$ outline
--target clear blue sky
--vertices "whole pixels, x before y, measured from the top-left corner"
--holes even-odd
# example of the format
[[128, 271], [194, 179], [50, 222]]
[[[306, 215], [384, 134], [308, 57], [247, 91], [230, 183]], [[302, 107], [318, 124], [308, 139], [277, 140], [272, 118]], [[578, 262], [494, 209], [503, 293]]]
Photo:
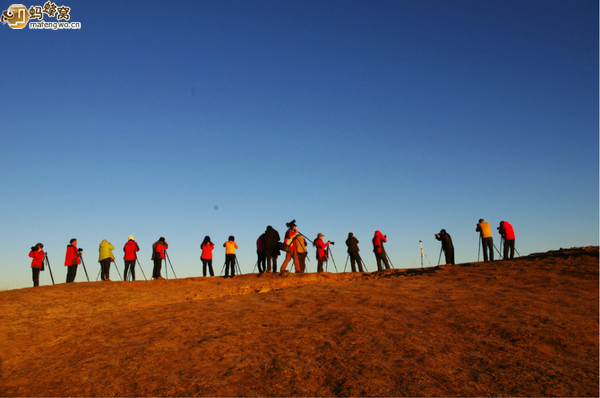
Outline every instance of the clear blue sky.
[[[351, 230], [357, 237], [369, 270], [375, 269], [370, 239], [377, 228], [388, 235], [387, 250], [396, 268], [420, 267], [420, 239], [432, 265], [436, 265], [440, 247], [433, 234], [445, 227], [454, 240], [457, 262], [477, 261], [478, 241], [475, 225], [482, 216], [496, 227], [501, 220], [511, 221], [517, 234], [517, 250], [523, 255], [560, 248], [598, 244], [598, 107], [598, 1], [427, 1], [240, 1], [103, 2], [69, 1], [71, 20], [83, 23], [80, 31], [15, 30], [0, 25], [2, 93], [0, 97], [1, 135], [0, 290], [31, 286], [29, 247], [43, 241], [58, 282], [65, 279], [64, 255], [69, 238], [78, 238], [90, 275], [96, 279], [99, 241], [112, 241], [122, 271], [121, 249], [131, 233], [139, 241], [145, 274], [151, 273], [151, 244], [162, 235], [168, 240], [171, 260], [179, 277], [201, 276], [199, 243], [206, 234], [216, 243], [215, 268], [219, 273], [224, 259], [223, 242], [233, 233], [239, 245], [238, 256], [243, 272], [251, 272], [256, 260], [256, 239], [270, 224], [283, 235], [286, 222], [296, 218], [300, 230], [312, 239], [320, 231], [336, 243], [333, 252], [338, 268], [343, 268], [346, 257], [344, 241]], [[312, 249], [308, 269], [317, 268]], [[42, 284], [50, 283], [47, 271], [41, 277]], [[76, 281], [84, 279], [81, 268]]]

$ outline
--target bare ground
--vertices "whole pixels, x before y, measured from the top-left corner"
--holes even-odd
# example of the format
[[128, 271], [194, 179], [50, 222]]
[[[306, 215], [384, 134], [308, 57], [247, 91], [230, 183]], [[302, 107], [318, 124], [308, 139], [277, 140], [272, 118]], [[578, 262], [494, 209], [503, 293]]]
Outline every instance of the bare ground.
[[246, 275], [232, 279], [200, 278], [158, 281], [75, 283], [0, 292], [0, 395], [5, 396], [599, 396], [599, 284], [598, 246], [536, 254], [514, 260], [366, 274]]

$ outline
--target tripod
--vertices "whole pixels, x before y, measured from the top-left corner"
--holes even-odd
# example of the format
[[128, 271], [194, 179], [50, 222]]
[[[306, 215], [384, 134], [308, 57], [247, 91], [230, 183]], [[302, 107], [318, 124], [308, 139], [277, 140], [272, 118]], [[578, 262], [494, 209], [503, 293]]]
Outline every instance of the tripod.
[[327, 254], [326, 267], [326, 271], [327, 273], [328, 263], [329, 258], [331, 258], [332, 261], [336, 272], [339, 272], [337, 268], [336, 264], [329, 246], [327, 248]]
[[[427, 260], [430, 265], [432, 265], [431, 264], [428, 257], [425, 252], [423, 247], [421, 239], [420, 241], [419, 239], [421, 257], [420, 259], [421, 261], [421, 266], [422, 270], [424, 266], [423, 264], [423, 261], [424, 257], [427, 257]], [[439, 264], [439, 259], [438, 261], [438, 266]], [[440, 254], [441, 256], [441, 251]]]
[[[166, 260], [171, 268], [172, 271], [175, 278], [176, 280], [177, 278], [177, 277], [171, 262], [169, 256], [166, 249], [164, 252]], [[165, 268], [166, 274], [168, 277], [168, 268], [165, 262]]]
[[87, 281], [90, 282], [89, 278], [85, 264], [83, 257], [81, 251], [79, 256], [81, 260], [81, 264], [82, 264], [84, 269]]
[[139, 263], [139, 259], [136, 258], [137, 264], [138, 264], [141, 271], [146, 281], [147, 281], [147, 279], [142, 267], [140, 261]]
[[55, 283], [49, 260], [48, 261], [48, 256], [47, 252], [43, 253], [45, 254], [44, 258], [45, 262], [48, 267], [50, 274], [53, 286]]
[[[364, 270], [363, 272], [368, 272], [363, 260], [362, 261], [362, 257], [360, 257], [360, 263], [358, 268], [360, 269], [361, 265], [362, 266]], [[350, 258], [350, 254], [348, 254], [346, 260], [344, 268], [344, 274], [346, 271], [347, 265]]]

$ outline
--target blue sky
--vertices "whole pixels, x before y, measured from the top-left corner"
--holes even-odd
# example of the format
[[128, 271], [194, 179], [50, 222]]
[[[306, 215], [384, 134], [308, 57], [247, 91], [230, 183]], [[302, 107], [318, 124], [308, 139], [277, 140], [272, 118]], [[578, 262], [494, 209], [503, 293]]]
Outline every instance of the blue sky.
[[[2, 94], [0, 98], [1, 134], [0, 290], [31, 286], [29, 246], [43, 241], [58, 281], [65, 282], [64, 254], [69, 238], [78, 237], [90, 275], [97, 276], [98, 245], [103, 238], [113, 243], [121, 267], [121, 248], [132, 233], [138, 242], [146, 275], [151, 271], [151, 244], [163, 235], [169, 243], [171, 260], [179, 277], [201, 276], [199, 243], [208, 234], [216, 244], [215, 269], [220, 272], [224, 258], [222, 243], [235, 234], [242, 272], [251, 272], [256, 260], [256, 239], [270, 224], [283, 235], [286, 222], [296, 218], [300, 230], [312, 239], [320, 232], [335, 243], [333, 254], [340, 271], [346, 258], [344, 241], [349, 231], [357, 235], [368, 269], [375, 269], [370, 240], [377, 228], [388, 235], [387, 250], [396, 268], [420, 267], [420, 239], [432, 265], [436, 265], [440, 247], [433, 235], [444, 227], [453, 237], [457, 262], [477, 261], [478, 237], [474, 225], [482, 216], [496, 227], [501, 220], [511, 221], [517, 234], [516, 248], [522, 255], [564, 247], [598, 245], [598, 1], [244, 1], [102, 2], [69, 1], [71, 21], [82, 22], [82, 30], [46, 31], [0, 27]], [[317, 268], [311, 249], [309, 271]], [[48, 274], [42, 274], [42, 284], [50, 283]]]

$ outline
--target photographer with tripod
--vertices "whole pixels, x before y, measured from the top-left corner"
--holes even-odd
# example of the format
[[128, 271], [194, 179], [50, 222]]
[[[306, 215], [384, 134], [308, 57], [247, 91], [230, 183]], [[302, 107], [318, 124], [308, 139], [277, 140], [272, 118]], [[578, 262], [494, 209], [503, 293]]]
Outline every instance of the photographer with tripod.
[[111, 262], [114, 262], [114, 256], [112, 250], [114, 250], [114, 246], [109, 242], [105, 239], [100, 243], [99, 250], [99, 262], [101, 266], [101, 281], [110, 281], [109, 275]]
[[378, 271], [384, 271], [381, 264], [382, 260], [386, 269], [390, 269], [390, 267], [385, 249], [382, 242], [387, 242], [387, 236], [381, 233], [381, 231], [377, 230], [374, 235], [372, 240], [373, 244], [373, 249], [376, 259]]
[[476, 227], [476, 232], [480, 232], [480, 239], [483, 250], [484, 263], [488, 261], [488, 252], [489, 254], [489, 261], [494, 261], [494, 254], [493, 250], [494, 248], [491, 227], [489, 223], [484, 221], [481, 217]]
[[66, 283], [70, 283], [74, 282], [76, 275], [78, 266], [81, 262], [80, 257], [83, 249], [77, 249], [77, 239], [74, 238], [70, 240], [70, 243], [67, 247], [64, 266], [68, 267], [67, 272]]
[[234, 278], [235, 274], [236, 257], [235, 250], [239, 248], [237, 244], [233, 235], [228, 237], [228, 241], [222, 245], [226, 248], [225, 273], [224, 279], [229, 277]]
[[501, 238], [504, 242], [503, 255], [503, 259], [514, 259], [515, 243], [515, 235], [514, 230], [512, 226], [509, 222], [505, 221], [501, 221], [499, 226], [497, 229], [501, 236]]
[[40, 271], [43, 270], [45, 254], [43, 250], [43, 243], [38, 243], [34, 246], [32, 246], [29, 255], [32, 259], [31, 267], [32, 271], [33, 286], [38, 288], [39, 284], [39, 279]]
[[446, 264], [450, 264], [455, 265], [454, 256], [454, 250], [452, 241], [451, 236], [447, 233], [445, 229], [442, 229], [439, 233], [435, 235], [436, 240], [441, 241], [442, 249], [444, 251], [446, 262]]
[[287, 229], [284, 239], [284, 244], [286, 252], [286, 257], [281, 267], [281, 274], [289, 272], [287, 270], [287, 266], [292, 259], [294, 262], [295, 272], [298, 273], [300, 272], [299, 261], [297, 254], [297, 246], [296, 239], [299, 235], [296, 224], [295, 219], [285, 225], [289, 228]]
[[165, 250], [168, 249], [168, 243], [166, 242], [164, 237], [160, 237], [159, 240], [152, 245], [152, 259], [154, 263], [153, 274], [153, 280], [160, 280], [165, 279], [161, 275], [162, 262], [165, 258]]
[[313, 242], [313, 244], [316, 248], [317, 270], [318, 274], [323, 272], [323, 262], [326, 262], [328, 259], [327, 249], [330, 244], [334, 244], [334, 242], [328, 241], [326, 244], [322, 239], [324, 235], [322, 233], [318, 233], [317, 238]]
[[129, 236], [127, 241], [123, 248], [124, 254], [124, 279], [128, 281], [128, 272], [132, 273], [131, 274], [131, 281], [135, 281], [135, 266], [137, 258], [137, 253], [140, 249], [138, 245], [133, 236]]
[[351, 266], [352, 272], [357, 272], [357, 267], [359, 272], [364, 272], [362, 266], [362, 260], [359, 254], [359, 250], [358, 246], [359, 240], [350, 232], [346, 241], [345, 242], [348, 248], [347, 252], [350, 259]]
[[266, 272], [277, 272], [277, 258], [280, 253], [280, 236], [278, 232], [273, 227], [269, 225], [266, 229], [263, 235], [263, 239], [265, 248], [266, 264]]

